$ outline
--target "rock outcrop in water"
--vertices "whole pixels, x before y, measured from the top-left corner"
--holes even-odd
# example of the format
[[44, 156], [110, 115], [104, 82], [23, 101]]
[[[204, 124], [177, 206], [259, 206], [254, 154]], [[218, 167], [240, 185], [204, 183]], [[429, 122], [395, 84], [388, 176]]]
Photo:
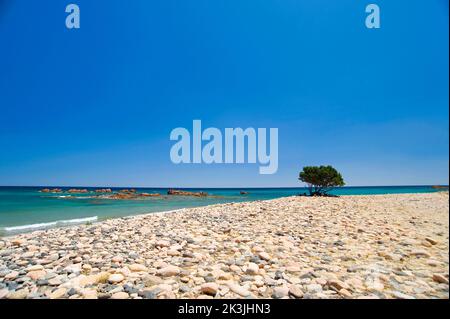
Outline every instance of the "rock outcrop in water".
[[70, 193], [81, 194], [89, 193], [89, 190], [85, 189], [70, 189], [66, 192]]
[[47, 193], [61, 193], [63, 192], [62, 189], [58, 188], [51, 189], [47, 188], [41, 190], [38, 192]]
[[200, 197], [204, 197], [208, 196], [208, 193], [204, 192], [193, 192], [185, 191], [181, 190], [169, 189], [167, 193], [168, 195], [181, 196], [189, 196]]
[[139, 196], [144, 197], [157, 197], [162, 196], [158, 193], [140, 193]]
[[449, 186], [435, 185], [431, 187], [434, 189], [445, 190], [447, 190], [449, 189]]
[[105, 188], [107, 189], [96, 189], [95, 192], [98, 193], [112, 193], [112, 190], [109, 188]]
[[[59, 193], [80, 194], [84, 194], [95, 193], [100, 194], [92, 196], [95, 198], [125, 200], [141, 199], [148, 197], [159, 197], [162, 195], [158, 193], [145, 193], [147, 192], [140, 193], [133, 189], [124, 189], [114, 192], [110, 188], [102, 189], [96, 189], [95, 191], [91, 191], [87, 189], [77, 189], [75, 188], [67, 190], [63, 190], [59, 188], [50, 189], [46, 188], [38, 191], [44, 193]], [[169, 189], [166, 195], [179, 196], [206, 197], [210, 195], [205, 192], [192, 192], [181, 190]], [[72, 196], [65, 196], [69, 199], [77, 198]], [[213, 196], [218, 198], [220, 196]]]
[[119, 193], [126, 194], [135, 194], [136, 192], [136, 190], [134, 189], [123, 189], [119, 191]]
[[139, 193], [135, 191], [137, 190], [131, 189], [132, 190], [125, 189], [124, 190], [120, 190], [119, 192], [106, 195], [101, 195], [98, 197], [106, 199], [128, 200], [135, 200], [142, 199], [148, 197], [158, 197], [162, 196], [158, 193]]

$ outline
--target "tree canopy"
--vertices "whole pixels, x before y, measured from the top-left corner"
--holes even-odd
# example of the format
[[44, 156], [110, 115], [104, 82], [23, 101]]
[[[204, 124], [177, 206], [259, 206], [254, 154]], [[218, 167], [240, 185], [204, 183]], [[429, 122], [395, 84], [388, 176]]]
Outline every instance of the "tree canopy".
[[327, 166], [307, 166], [303, 168], [299, 175], [299, 180], [307, 184], [309, 189], [310, 196], [325, 195], [335, 187], [344, 186], [345, 184], [342, 176], [336, 169], [329, 165]]

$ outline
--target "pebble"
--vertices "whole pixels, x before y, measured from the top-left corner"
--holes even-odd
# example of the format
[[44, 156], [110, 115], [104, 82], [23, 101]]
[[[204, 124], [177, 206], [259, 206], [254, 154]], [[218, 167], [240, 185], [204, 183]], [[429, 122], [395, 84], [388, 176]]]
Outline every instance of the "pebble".
[[401, 299], [416, 299], [412, 296], [408, 295], [401, 292], [394, 291], [393, 293], [392, 291], [392, 295], [396, 298]]
[[201, 284], [201, 289], [200, 289], [202, 293], [209, 295], [215, 296], [217, 293], [219, 289], [218, 285], [215, 283], [213, 283], [209, 282], [211, 283], [206, 283], [202, 285]]
[[343, 288], [344, 289], [340, 289], [339, 292], [339, 294], [345, 298], [351, 298], [352, 296], [352, 295], [348, 290]]
[[418, 250], [413, 250], [410, 254], [410, 256], [423, 257], [431, 257], [431, 255], [426, 251], [425, 250], [417, 249]]
[[50, 298], [53, 299], [59, 299], [61, 298], [67, 293], [67, 289], [65, 288], [60, 288], [51, 293]]
[[342, 289], [348, 289], [350, 288], [349, 285], [339, 280], [331, 280], [327, 282], [328, 285], [334, 288], [338, 291], [340, 291]]
[[170, 242], [165, 240], [159, 240], [156, 244], [157, 247], [170, 247]]
[[86, 289], [82, 291], [82, 295], [84, 299], [98, 299], [98, 294], [96, 290], [94, 289]]
[[33, 271], [39, 271], [44, 269], [45, 268], [41, 265], [33, 265], [28, 267], [27, 266], [26, 271], [30, 272]]
[[179, 267], [170, 265], [170, 266], [165, 267], [161, 269], [159, 269], [157, 273], [161, 276], [166, 277], [175, 276], [179, 274], [180, 273], [180, 269]]
[[125, 292], [119, 292], [112, 294], [110, 298], [113, 299], [127, 299], [129, 298], [129, 294]]
[[230, 283], [229, 286], [230, 290], [235, 293], [243, 297], [246, 297], [250, 295], [250, 292], [246, 289], [237, 284]]
[[447, 278], [440, 274], [433, 274], [433, 275], [432, 279], [436, 282], [445, 284], [449, 284], [449, 280]]
[[146, 287], [151, 287], [155, 285], [161, 284], [163, 281], [161, 278], [153, 275], [148, 275], [143, 278], [143, 282]]
[[304, 295], [302, 290], [299, 286], [295, 285], [291, 285], [289, 289], [289, 294], [296, 298], [303, 298]]
[[307, 291], [310, 293], [318, 293], [322, 292], [322, 286], [318, 284], [310, 284], [306, 286]]
[[124, 258], [121, 256], [115, 256], [110, 260], [115, 263], [120, 263], [124, 261]]
[[427, 237], [424, 239], [431, 244], [434, 245], [436, 245], [438, 242], [437, 241], [431, 238]]
[[257, 275], [259, 271], [259, 268], [257, 264], [253, 263], [249, 263], [247, 266], [246, 273], [252, 275]]
[[8, 289], [4, 288], [2, 289], [0, 289], [0, 299], [2, 299], [6, 297], [8, 295], [9, 291]]
[[46, 271], [42, 270], [34, 270], [36, 271], [31, 271], [27, 273], [27, 276], [31, 278], [31, 279], [36, 281], [37, 280], [41, 279], [41, 278], [45, 277], [46, 273]]
[[19, 275], [20, 274], [16, 271], [11, 271], [11, 272], [5, 275], [4, 278], [7, 280], [12, 280], [18, 277]]
[[290, 289], [289, 288], [285, 286], [280, 286], [282, 287], [275, 287], [273, 290], [272, 298], [279, 299], [286, 297], [290, 293]]
[[270, 261], [271, 259], [270, 255], [266, 252], [262, 251], [257, 254], [259, 258], [266, 261]]
[[29, 292], [30, 291], [26, 288], [11, 292], [5, 297], [8, 299], [24, 299], [28, 296]]
[[139, 264], [131, 264], [133, 265], [128, 265], [128, 269], [129, 267], [130, 271], [135, 272], [145, 272], [147, 271], [147, 267], [143, 265]]
[[124, 280], [126, 278], [121, 274], [111, 274], [108, 278], [108, 282], [113, 283], [118, 283]]

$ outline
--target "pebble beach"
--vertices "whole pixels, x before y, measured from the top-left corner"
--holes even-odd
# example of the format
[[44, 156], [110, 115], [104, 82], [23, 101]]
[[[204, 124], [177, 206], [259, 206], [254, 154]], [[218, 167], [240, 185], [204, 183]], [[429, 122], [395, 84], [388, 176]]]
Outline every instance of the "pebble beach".
[[289, 299], [336, 298], [340, 299], [383, 298], [449, 298], [449, 198], [448, 191], [422, 194], [402, 194], [326, 197], [307, 197], [295, 196], [263, 201], [219, 204], [164, 213], [158, 213], [106, 220], [98, 223], [45, 230], [0, 238], [0, 298], [14, 299], [59, 298], [84, 299], [265, 298]]

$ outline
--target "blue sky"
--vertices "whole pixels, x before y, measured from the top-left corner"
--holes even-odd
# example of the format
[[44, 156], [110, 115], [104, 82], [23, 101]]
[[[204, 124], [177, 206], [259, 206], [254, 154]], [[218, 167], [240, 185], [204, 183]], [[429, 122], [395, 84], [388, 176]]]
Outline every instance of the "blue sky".
[[[330, 164], [340, 170], [348, 185], [381, 185], [448, 184], [449, 145], [448, 98], [448, 0], [410, 1], [375, 1], [381, 8], [381, 30], [365, 29], [365, 6], [371, 2], [348, 0], [293, 1], [221, 0], [214, 1], [82, 0], [75, 1], [81, 8], [81, 30], [65, 29], [65, 7], [70, 1], [42, 1], [0, 0], [0, 185], [160, 186], [169, 187], [298, 186], [298, 173], [304, 165]], [[204, 127], [277, 127], [279, 131], [279, 169], [275, 175], [258, 175], [258, 165], [174, 165], [170, 160], [170, 131], [177, 127], [191, 128], [193, 119], [201, 119]]]

